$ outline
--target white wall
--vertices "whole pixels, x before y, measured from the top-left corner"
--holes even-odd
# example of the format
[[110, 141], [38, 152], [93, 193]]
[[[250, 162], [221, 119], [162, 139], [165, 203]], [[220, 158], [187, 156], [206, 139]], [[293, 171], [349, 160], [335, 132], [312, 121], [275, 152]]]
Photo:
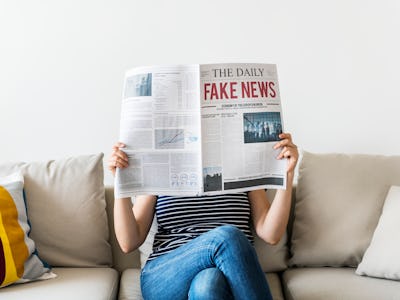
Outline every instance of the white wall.
[[[112, 145], [118, 138], [119, 117], [123, 75], [126, 69], [140, 65], [180, 63], [237, 62], [264, 62], [277, 64], [284, 112], [285, 129], [293, 133], [296, 143], [303, 149], [314, 152], [355, 152], [393, 155], [400, 154], [400, 142], [397, 116], [399, 111], [400, 87], [400, 2], [396, 0], [364, 1], [339, 0], [333, 1], [304, 0], [300, 1], [248, 1], [217, 0], [102, 1], [97, 0], [39, 1], [0, 0], [0, 161], [44, 160], [74, 155], [103, 152], [108, 156]], [[106, 184], [112, 180], [107, 174]]]

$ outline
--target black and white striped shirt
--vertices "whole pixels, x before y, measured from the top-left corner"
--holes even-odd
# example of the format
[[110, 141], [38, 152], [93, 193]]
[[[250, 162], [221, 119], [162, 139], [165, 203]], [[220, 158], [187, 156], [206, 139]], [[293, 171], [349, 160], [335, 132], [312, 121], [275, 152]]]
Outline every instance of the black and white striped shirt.
[[207, 196], [184, 197], [168, 196], [159, 196], [156, 205], [156, 213], [158, 224], [158, 231], [155, 236], [153, 246], [153, 252], [149, 258], [150, 260], [173, 250], [204, 233], [214, 228], [224, 225], [233, 225], [242, 231], [251, 242], [253, 242], [253, 238], [250, 226], [250, 205], [247, 193], [230, 194]]

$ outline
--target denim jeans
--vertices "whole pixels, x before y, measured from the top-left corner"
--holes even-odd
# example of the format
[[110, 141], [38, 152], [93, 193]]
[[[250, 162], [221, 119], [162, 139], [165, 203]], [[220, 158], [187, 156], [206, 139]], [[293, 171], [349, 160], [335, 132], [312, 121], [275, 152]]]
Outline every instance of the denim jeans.
[[263, 299], [272, 299], [267, 281], [258, 261], [254, 248], [243, 233], [234, 226], [226, 225], [211, 230], [172, 251], [147, 262], [141, 273], [141, 287], [143, 298], [149, 300], [171, 299], [175, 300], [184, 299], [238, 299], [242, 300]]

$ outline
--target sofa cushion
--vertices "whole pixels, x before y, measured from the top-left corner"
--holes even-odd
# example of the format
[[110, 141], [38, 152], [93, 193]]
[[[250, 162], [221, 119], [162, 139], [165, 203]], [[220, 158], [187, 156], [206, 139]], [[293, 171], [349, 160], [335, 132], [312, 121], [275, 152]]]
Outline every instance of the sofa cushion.
[[400, 241], [398, 231], [400, 227], [400, 186], [392, 186], [390, 189], [385, 201], [382, 213], [380, 217], [378, 225], [374, 233], [372, 241], [364, 255], [362, 261], [359, 265], [356, 271], [357, 274], [390, 279], [396, 280], [400, 280]]
[[0, 298], [10, 300], [19, 300], [23, 299], [36, 300], [68, 300], [72, 299], [77, 300], [85, 300], [89, 299], [104, 300], [116, 299], [118, 291], [119, 277], [118, 272], [111, 268], [54, 268], [54, 272], [58, 275], [55, 279], [44, 281], [38, 281], [22, 285], [12, 285], [1, 290]]
[[111, 264], [111, 251], [108, 239], [108, 226], [105, 208], [102, 154], [81, 156], [43, 162], [22, 163], [9, 163], [0, 165], [0, 175], [17, 170], [21, 170], [24, 177], [28, 212], [32, 226], [31, 237], [36, 243], [39, 252], [42, 258], [53, 266], [99, 266]]
[[130, 268], [132, 269], [127, 269], [122, 273], [120, 281], [119, 294], [118, 300], [138, 300], [143, 299], [141, 292], [140, 279], [141, 270], [138, 268]]
[[[128, 269], [124, 271], [121, 277], [119, 296], [119, 300], [138, 300], [143, 299], [141, 294], [140, 281], [140, 269], [131, 268], [133, 269]], [[265, 273], [266, 277], [274, 300], [282, 300], [284, 299], [282, 290], [281, 283], [278, 273]]]
[[34, 241], [29, 237], [30, 227], [27, 215], [23, 192], [24, 179], [21, 173], [18, 172], [5, 177], [0, 177], [0, 288], [15, 283], [21, 283], [34, 280], [51, 278], [56, 276], [50, 272], [50, 268], [41, 261], [37, 253]]
[[320, 268], [300, 268], [290, 269], [284, 272], [282, 280], [285, 298], [289, 300], [347, 300], [392, 300], [399, 299], [400, 291], [400, 282], [368, 277], [362, 277], [355, 274], [355, 268], [342, 268], [322, 267]]
[[285, 300], [282, 288], [281, 280], [279, 275], [277, 274], [279, 273], [265, 273], [266, 278], [269, 285], [272, 297], [275, 300]]
[[285, 270], [287, 267], [288, 250], [287, 247], [287, 237], [286, 232], [277, 245], [272, 245], [268, 244], [260, 238], [254, 232], [254, 245], [261, 267], [264, 272], [277, 272]]
[[296, 195], [295, 216], [291, 244], [292, 258], [289, 264], [300, 266], [357, 266], [369, 244], [377, 224], [388, 189], [392, 185], [400, 185], [400, 156], [357, 155], [335, 154], [315, 154], [304, 152], [299, 169], [299, 175]]

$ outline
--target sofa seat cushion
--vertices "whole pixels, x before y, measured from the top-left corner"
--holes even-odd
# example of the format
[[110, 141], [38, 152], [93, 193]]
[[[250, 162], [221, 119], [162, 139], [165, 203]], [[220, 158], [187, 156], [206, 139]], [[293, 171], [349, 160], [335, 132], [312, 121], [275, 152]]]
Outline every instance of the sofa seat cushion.
[[[143, 299], [141, 295], [140, 282], [140, 269], [136, 268], [132, 268], [124, 271], [121, 278], [120, 285], [119, 296], [119, 300], [138, 300]], [[281, 286], [281, 282], [278, 273], [266, 273], [266, 277], [268, 282], [270, 286], [271, 292], [274, 300], [284, 300], [283, 293]]]
[[300, 268], [290, 269], [284, 272], [282, 280], [286, 299], [291, 300], [335, 300], [339, 299], [344, 300], [392, 300], [399, 299], [400, 291], [400, 282], [396, 281], [359, 276], [355, 274], [355, 268], [340, 268], [322, 267], [320, 268]]
[[279, 273], [266, 273], [266, 278], [268, 282], [271, 292], [272, 296], [274, 300], [285, 300], [282, 288], [281, 280], [278, 274]]
[[134, 299], [136, 300], [143, 299], [141, 294], [140, 281], [140, 274], [141, 270], [138, 268], [132, 268], [130, 269], [126, 269], [122, 274], [120, 281], [119, 296], [119, 300], [123, 300]]
[[49, 299], [68, 300], [72, 299], [77, 300], [85, 300], [89, 299], [104, 300], [116, 299], [118, 291], [119, 275], [117, 271], [111, 268], [53, 268], [53, 272], [58, 275], [55, 279], [44, 281], [38, 281], [29, 283], [14, 285], [4, 288], [0, 292], [0, 298], [10, 300], [45, 300]]

